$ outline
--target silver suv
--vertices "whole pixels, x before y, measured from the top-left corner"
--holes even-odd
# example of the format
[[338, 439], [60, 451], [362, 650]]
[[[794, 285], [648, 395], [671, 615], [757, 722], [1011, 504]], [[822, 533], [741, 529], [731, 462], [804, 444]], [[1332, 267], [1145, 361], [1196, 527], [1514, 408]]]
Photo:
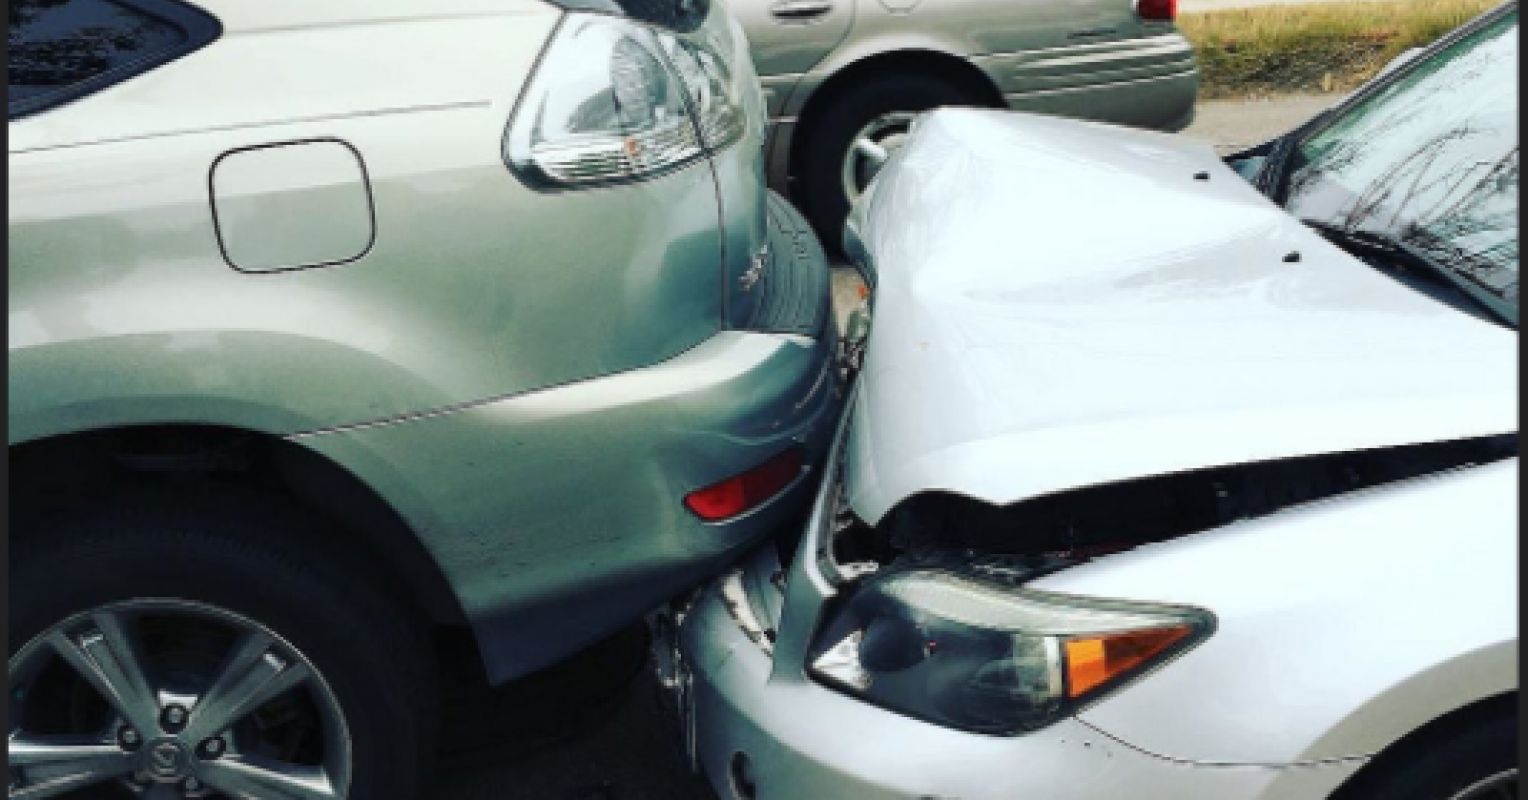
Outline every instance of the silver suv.
[[11, 793], [43, 796], [90, 785], [164, 796], [407, 797], [427, 774], [438, 701], [436, 642], [464, 631], [477, 672], [498, 683], [554, 662], [695, 583], [797, 513], [840, 401], [825, 261], [805, 222], [763, 186], [761, 93], [737, 22], [705, 0], [567, 2], [480, 0], [260, 3], [228, 0], [19, 0], [9, 5], [9, 353]]

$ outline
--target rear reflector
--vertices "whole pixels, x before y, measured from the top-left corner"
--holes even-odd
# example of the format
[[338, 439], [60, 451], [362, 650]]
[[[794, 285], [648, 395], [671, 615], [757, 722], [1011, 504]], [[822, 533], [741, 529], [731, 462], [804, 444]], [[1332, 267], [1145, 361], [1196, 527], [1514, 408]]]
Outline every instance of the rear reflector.
[[1175, 19], [1176, 13], [1177, 0], [1136, 0], [1136, 12], [1142, 20], [1171, 21]]
[[803, 460], [801, 449], [793, 447], [744, 472], [688, 494], [683, 500], [687, 508], [705, 521], [718, 521], [737, 516], [760, 505], [776, 495], [793, 481], [802, 472]]

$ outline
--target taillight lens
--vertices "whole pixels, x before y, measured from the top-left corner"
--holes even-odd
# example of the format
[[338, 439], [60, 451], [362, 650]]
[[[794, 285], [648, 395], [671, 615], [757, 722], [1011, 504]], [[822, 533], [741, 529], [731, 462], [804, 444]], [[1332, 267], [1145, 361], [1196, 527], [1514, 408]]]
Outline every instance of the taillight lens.
[[742, 109], [743, 101], [739, 96], [740, 86], [732, 74], [727, 53], [730, 43], [718, 40], [702, 32], [688, 38], [662, 37], [666, 55], [688, 91], [693, 115], [701, 133], [701, 140], [709, 151], [719, 151], [739, 140], [745, 129], [745, 116]]
[[925, 568], [892, 569], [859, 585], [824, 627], [812, 656], [811, 671], [817, 679], [881, 706], [950, 727], [990, 734], [1016, 734], [1048, 725], [1209, 636], [1214, 618], [1202, 609], [1061, 595]]
[[791, 448], [744, 472], [690, 493], [684, 499], [684, 504], [701, 519], [712, 522], [733, 518], [757, 507], [778, 494], [800, 476], [804, 465], [802, 453], [799, 448]]
[[1153, 21], [1172, 21], [1176, 18], [1177, 0], [1136, 0], [1136, 12], [1141, 19]]
[[737, 140], [743, 129], [743, 114], [734, 96], [725, 57], [705, 37], [679, 38], [666, 32], [616, 17], [575, 13], [565, 16], [522, 97], [505, 138], [504, 157], [514, 171], [534, 186], [573, 187], [643, 179], [681, 168]]

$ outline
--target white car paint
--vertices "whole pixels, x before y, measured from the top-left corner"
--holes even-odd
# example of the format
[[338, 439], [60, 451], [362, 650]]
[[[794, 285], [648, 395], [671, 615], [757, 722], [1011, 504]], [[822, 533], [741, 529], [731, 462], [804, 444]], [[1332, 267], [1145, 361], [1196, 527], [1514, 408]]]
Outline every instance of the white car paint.
[[1218, 628], [1208, 640], [1069, 718], [1020, 737], [967, 733], [901, 715], [828, 688], [805, 673], [802, 652], [836, 590], [815, 554], [831, 526], [836, 483], [829, 473], [784, 585], [784, 608], [764, 611], [765, 624], [779, 628], [772, 646], [760, 644], [740, 622], [737, 579], [778, 591], [775, 549], [765, 547], [745, 569], [706, 588], [684, 619], [683, 648], [692, 671], [694, 754], [723, 798], [740, 797], [728, 776], [737, 753], [748, 756], [756, 798], [838, 797], [917, 797], [1175, 800], [1301, 800], [1327, 796], [1402, 734], [1474, 700], [1516, 688], [1516, 514], [1502, 499], [1516, 491], [1520, 469], [1513, 459], [1328, 498], [1276, 514], [1099, 559], [1031, 582], [1032, 588], [1097, 597], [1192, 603], [1215, 611]]
[[856, 513], [873, 525], [901, 500], [920, 492], [945, 489], [999, 505], [1077, 487], [1204, 467], [1517, 431], [1517, 338], [1514, 332], [1423, 296], [1332, 245], [1261, 195], [1220, 161], [1209, 146], [1164, 134], [1033, 115], [946, 107], [925, 116], [850, 220], [875, 263], [874, 318], [867, 352], [849, 445], [848, 494]]
[[[1150, 753], [1198, 763], [1286, 765], [1374, 755], [1394, 740], [1397, 731], [1408, 731], [1483, 697], [1514, 690], [1517, 684], [1517, 514], [1511, 502], [1520, 478], [1517, 459], [1427, 476], [1332, 498], [1181, 539], [1146, 546], [1041, 578], [1030, 586], [1079, 595], [1180, 603], [1214, 610], [1218, 628], [1204, 643], [1080, 713], [1079, 719]], [[1161, 724], [1192, 713], [1193, 725]]]
[[1327, 794], [1364, 764], [1363, 758], [1308, 766], [1208, 765], [1164, 758], [1118, 740], [1072, 717], [1023, 737], [996, 737], [963, 732], [905, 717], [866, 703], [799, 676], [782, 675], [777, 662], [747, 639], [712, 586], [696, 602], [685, 625], [686, 650], [693, 656], [697, 759], [724, 800], [736, 800], [740, 795], [729, 780], [729, 764], [735, 753], [746, 752], [754, 775], [756, 800], [907, 798], [960, 798], [964, 800], [1115, 800], [1305, 800]]

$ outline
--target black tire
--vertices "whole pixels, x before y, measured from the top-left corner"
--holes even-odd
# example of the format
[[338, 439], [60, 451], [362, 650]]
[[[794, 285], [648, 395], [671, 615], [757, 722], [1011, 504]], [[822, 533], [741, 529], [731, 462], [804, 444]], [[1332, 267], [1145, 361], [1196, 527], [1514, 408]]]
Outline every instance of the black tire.
[[84, 517], [51, 521], [47, 530], [13, 540], [8, 657], [12, 658], [34, 637], [73, 615], [108, 604], [143, 598], [175, 598], [222, 608], [259, 623], [297, 649], [316, 668], [336, 698], [351, 738], [351, 798], [417, 798], [431, 772], [439, 702], [431, 645], [416, 615], [366, 582], [304, 551], [303, 537], [325, 535], [304, 517], [286, 512], [280, 498], [209, 493], [192, 488], [168, 502], [119, 504]]
[[828, 104], [800, 135], [806, 136], [793, 171], [797, 178], [799, 205], [810, 220], [825, 248], [831, 254], [842, 253], [842, 227], [848, 212], [849, 200], [842, 186], [841, 168], [853, 138], [863, 127], [884, 114], [895, 112], [918, 112], [949, 105], [988, 105], [971, 90], [936, 75], [913, 73], [890, 73], [872, 77], [827, 99]]
[[[1343, 800], [1449, 800], [1481, 781], [1517, 768], [1517, 722], [1515, 717], [1503, 715], [1481, 722], [1441, 740], [1408, 742], [1394, 753], [1384, 753], [1356, 776], [1335, 795]], [[1482, 797], [1499, 797], [1507, 795], [1487, 793]]]

